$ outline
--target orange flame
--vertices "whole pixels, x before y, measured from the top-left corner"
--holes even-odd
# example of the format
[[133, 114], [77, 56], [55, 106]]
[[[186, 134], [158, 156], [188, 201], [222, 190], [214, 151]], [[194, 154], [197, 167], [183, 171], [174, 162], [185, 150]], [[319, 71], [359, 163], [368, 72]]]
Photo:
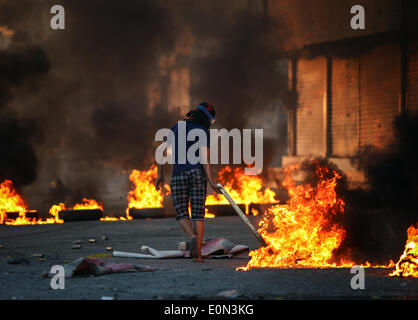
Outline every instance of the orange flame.
[[50, 214], [53, 218], [56, 223], [61, 223], [65, 222], [63, 220], [59, 218], [59, 212], [66, 209], [64, 203], [60, 203], [57, 205], [52, 205], [49, 211]]
[[[225, 189], [227, 191], [237, 204], [245, 204], [245, 213], [249, 215], [249, 205], [252, 203], [256, 203], [260, 204], [265, 203], [273, 203], [278, 202], [275, 192], [268, 187], [263, 190], [262, 183], [262, 179], [257, 176], [244, 175], [244, 168], [238, 167], [233, 169], [229, 166], [225, 166], [218, 172], [218, 179]], [[225, 204], [230, 204], [223, 195], [217, 194], [215, 195], [209, 195], [206, 200], [206, 205]]]
[[332, 178], [324, 178], [328, 172], [328, 168], [316, 166], [316, 174], [320, 179], [316, 188], [310, 185], [301, 185], [297, 186], [291, 178], [291, 173], [300, 166], [290, 166], [286, 171], [286, 177], [283, 184], [288, 190], [290, 199], [286, 205], [276, 205], [269, 209], [259, 224], [259, 232], [269, 246], [250, 252], [251, 259], [246, 267], [240, 268], [240, 270], [247, 270], [258, 267], [334, 267], [338, 264], [332, 261], [332, 251], [338, 247], [344, 238], [345, 231], [339, 224], [331, 222], [333, 217], [344, 213], [344, 202], [337, 195], [335, 191], [337, 180], [341, 178], [337, 172], [332, 172]]
[[96, 200], [92, 199], [83, 198], [81, 203], [79, 203], [75, 204], [72, 208], [67, 208], [64, 203], [60, 203], [57, 205], [52, 205], [49, 211], [50, 215], [52, 216], [55, 223], [61, 223], [65, 222], [63, 220], [59, 218], [59, 213], [60, 211], [69, 209], [70, 210], [74, 210], [95, 209], [99, 209], [103, 211], [103, 205], [98, 203]]
[[103, 205], [98, 203], [96, 200], [84, 198], [82, 199], [82, 203], [76, 203], [72, 209], [72, 210], [76, 210], [91, 209], [99, 209], [103, 211]]
[[124, 217], [119, 217], [105, 216], [100, 219], [100, 221], [127, 221], [128, 219]]
[[[356, 264], [347, 258], [336, 261], [333, 256], [333, 251], [338, 248], [345, 236], [345, 229], [340, 225], [332, 220], [344, 214], [344, 201], [339, 198], [335, 190], [341, 177], [337, 172], [316, 164], [315, 174], [319, 179], [316, 187], [309, 185], [297, 185], [291, 177], [291, 173], [298, 169], [301, 165], [291, 165], [285, 170], [286, 176], [282, 186], [287, 188], [290, 198], [286, 205], [276, 205], [268, 209], [263, 219], [260, 221], [258, 231], [268, 245], [248, 253], [251, 258], [246, 266], [237, 268], [237, 270], [249, 270], [253, 268], [277, 268], [300, 267], [319, 268], [334, 267], [351, 267]], [[360, 267], [369, 268], [391, 268], [395, 266], [391, 259], [387, 265], [373, 265], [367, 261]]]
[[163, 207], [163, 203], [164, 197], [163, 190], [170, 192], [169, 186], [165, 184], [163, 189], [157, 190], [154, 184], [158, 174], [158, 169], [156, 165], [152, 165], [148, 171], [133, 170], [129, 177], [130, 181], [133, 183], [134, 187], [129, 193], [127, 198], [128, 202], [128, 207], [126, 210], [127, 219], [131, 220], [132, 218], [129, 214], [129, 209], [132, 208], [142, 209], [143, 208], [156, 208]]
[[418, 224], [417, 227], [410, 226], [407, 231], [407, 239], [405, 249], [398, 262], [396, 263], [395, 270], [388, 275], [392, 276], [411, 277], [418, 278]]
[[[27, 207], [23, 200], [17, 193], [14, 188], [11, 180], [6, 180], [0, 184], [0, 224], [28, 224], [32, 221], [26, 218]], [[19, 215], [17, 219], [7, 219], [7, 212], [17, 212]]]
[[[27, 212], [35, 212], [31, 210], [28, 210], [26, 205], [23, 200], [17, 193], [14, 188], [12, 181], [6, 180], [0, 184], [0, 224], [15, 225], [43, 224], [62, 223], [63, 221], [58, 218], [58, 214], [59, 210], [57, 212], [53, 211], [52, 218], [48, 218], [45, 220], [25, 217]], [[19, 216], [15, 219], [11, 219], [7, 218], [7, 212], [18, 212]]]
[[208, 210], [209, 209], [205, 208], [205, 213], [204, 218], [209, 219], [215, 218], [215, 214], [208, 212]]

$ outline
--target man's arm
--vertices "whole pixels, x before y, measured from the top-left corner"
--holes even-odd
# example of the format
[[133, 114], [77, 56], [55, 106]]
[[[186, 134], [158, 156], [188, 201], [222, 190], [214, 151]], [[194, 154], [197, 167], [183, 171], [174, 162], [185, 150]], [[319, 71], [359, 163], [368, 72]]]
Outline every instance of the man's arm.
[[205, 147], [206, 149], [207, 159], [206, 164], [203, 164], [203, 165], [207, 179], [208, 182], [211, 188], [218, 193], [221, 193], [218, 186], [216, 184], [213, 179], [212, 174], [212, 170], [210, 162], [210, 153], [209, 148]]
[[160, 190], [160, 184], [162, 189], [163, 186], [164, 184], [164, 177], [163, 166], [160, 164], [158, 164], [157, 167], [158, 171], [158, 175], [155, 184], [155, 186], [157, 190]]

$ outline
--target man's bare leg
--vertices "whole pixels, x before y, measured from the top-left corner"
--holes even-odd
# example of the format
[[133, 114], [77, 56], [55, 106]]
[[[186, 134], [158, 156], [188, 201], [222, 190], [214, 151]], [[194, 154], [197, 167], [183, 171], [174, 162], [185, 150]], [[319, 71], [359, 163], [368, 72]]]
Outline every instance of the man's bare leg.
[[181, 218], [183, 219], [179, 219], [178, 222], [182, 228], [183, 230], [187, 235], [190, 239], [191, 239], [196, 236], [193, 229], [192, 224], [189, 218]]
[[178, 222], [191, 241], [191, 245], [190, 256], [191, 258], [195, 258], [197, 253], [193, 252], [193, 246], [196, 241], [197, 243], [196, 235], [194, 232], [192, 225], [192, 224], [189, 218], [183, 218], [179, 220], [178, 221]]
[[203, 262], [202, 256], [201, 255], [201, 251], [203, 239], [204, 231], [204, 221], [202, 220], [197, 220], [195, 221], [194, 222], [194, 227], [195, 233], [197, 237], [197, 259], [194, 260], [198, 262]]

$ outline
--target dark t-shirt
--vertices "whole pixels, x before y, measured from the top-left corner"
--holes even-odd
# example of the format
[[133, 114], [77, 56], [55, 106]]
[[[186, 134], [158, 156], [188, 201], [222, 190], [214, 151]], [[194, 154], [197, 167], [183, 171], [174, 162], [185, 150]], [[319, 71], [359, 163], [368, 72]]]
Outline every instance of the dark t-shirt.
[[[192, 145], [200, 138], [196, 137], [193, 141], [187, 141], [187, 137], [186, 139], [186, 153], [183, 158], [186, 160], [184, 164], [179, 164], [178, 140], [178, 134], [179, 136], [178, 128], [178, 124], [176, 124], [170, 129], [174, 132], [175, 138], [174, 149], [175, 155], [172, 174], [173, 176], [177, 175], [182, 172], [195, 168], [202, 168], [203, 170], [203, 165], [199, 162], [195, 164], [191, 164], [187, 158], [187, 152]], [[186, 137], [191, 130], [196, 129], [202, 129], [206, 136], [206, 144], [202, 144], [210, 147], [210, 137], [209, 130], [203, 126], [199, 124], [190, 122], [185, 120], [186, 128]], [[197, 157], [201, 156], [198, 149], [195, 154]]]

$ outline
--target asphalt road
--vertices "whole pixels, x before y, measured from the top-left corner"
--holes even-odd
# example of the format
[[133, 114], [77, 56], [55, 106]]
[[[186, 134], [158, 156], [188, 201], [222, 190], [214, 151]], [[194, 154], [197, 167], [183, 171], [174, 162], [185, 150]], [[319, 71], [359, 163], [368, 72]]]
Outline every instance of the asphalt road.
[[[114, 274], [95, 277], [76, 277], [66, 279], [64, 290], [53, 290], [50, 286], [50, 279], [41, 278], [42, 273], [50, 270], [51, 266], [65, 263], [80, 257], [96, 254], [106, 253], [105, 248], [110, 246], [117, 251], [139, 252], [140, 244], [163, 250], [176, 250], [178, 242], [187, 240], [174, 219], [141, 220], [114, 222], [89, 221], [49, 225], [21, 226], [0, 225], [0, 299], [101, 299], [104, 295], [120, 299], [217, 299], [220, 292], [234, 289], [237, 299], [355, 299], [418, 298], [418, 279], [407, 279], [388, 277], [388, 269], [365, 269], [365, 289], [353, 290], [350, 285], [353, 274], [347, 269], [261, 269], [246, 271], [236, 271], [237, 267], [246, 265], [247, 259], [211, 259], [201, 263], [195, 263], [188, 259], [168, 259], [164, 260], [148, 259], [104, 258], [108, 261], [132, 263], [154, 267], [156, 271]], [[252, 249], [258, 247], [257, 241], [240, 219], [234, 216], [206, 220], [205, 238], [224, 237], [237, 244], [249, 245]], [[81, 249], [71, 249], [74, 240], [82, 240]], [[37, 253], [44, 254], [44, 259], [30, 257]], [[88, 243], [89, 238], [95, 238], [97, 243]], [[103, 235], [107, 236], [108, 240], [102, 240]]]

